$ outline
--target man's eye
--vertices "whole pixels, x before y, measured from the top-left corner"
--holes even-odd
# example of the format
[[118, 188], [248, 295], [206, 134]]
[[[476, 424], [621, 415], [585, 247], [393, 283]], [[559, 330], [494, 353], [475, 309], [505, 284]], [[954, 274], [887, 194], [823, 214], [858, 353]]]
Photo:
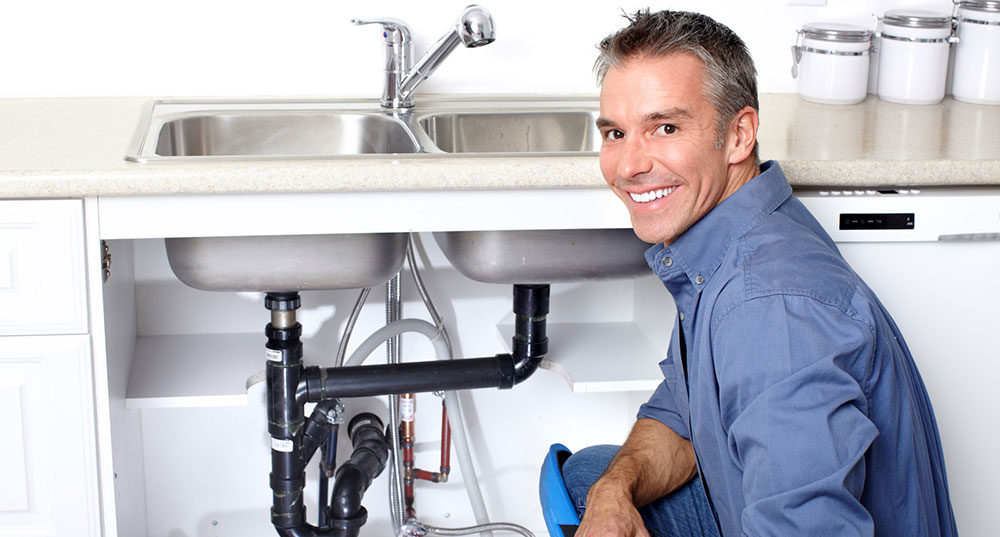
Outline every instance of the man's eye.
[[670, 124], [664, 124], [659, 126], [658, 126], [656, 130], [657, 134], [670, 135], [676, 133], [678, 129], [676, 125]]
[[615, 129], [611, 129], [604, 132], [603, 135], [604, 139], [608, 141], [619, 140], [625, 137], [622, 131]]

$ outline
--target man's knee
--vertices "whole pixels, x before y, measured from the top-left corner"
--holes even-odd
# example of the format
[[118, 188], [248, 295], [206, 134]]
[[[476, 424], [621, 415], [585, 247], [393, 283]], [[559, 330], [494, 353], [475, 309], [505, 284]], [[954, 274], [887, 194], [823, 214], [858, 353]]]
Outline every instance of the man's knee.
[[584, 448], [572, 454], [562, 466], [562, 473], [564, 482], [571, 498], [577, 507], [583, 507], [589, 487], [602, 475], [620, 447], [615, 445], [597, 445]]

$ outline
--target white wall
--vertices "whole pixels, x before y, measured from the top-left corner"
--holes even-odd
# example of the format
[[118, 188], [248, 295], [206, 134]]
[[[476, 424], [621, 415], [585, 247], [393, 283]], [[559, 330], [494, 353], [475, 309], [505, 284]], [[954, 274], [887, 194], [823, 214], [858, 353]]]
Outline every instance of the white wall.
[[[178, 0], [155, 2], [148, 0], [37, 0], [21, 2], [10, 1], [0, 7], [0, 97], [87, 96], [375, 96], [381, 92], [382, 47], [378, 28], [350, 25], [350, 18], [392, 16], [408, 22], [413, 28], [417, 55], [438, 38], [469, 0], [386, 0], [358, 4], [333, 0]], [[922, 8], [950, 12], [950, 0], [829, 0], [826, 7], [787, 6], [784, 0], [653, 1], [563, 0], [479, 0], [494, 14], [499, 40], [483, 49], [457, 51], [420, 91], [451, 93], [596, 93], [591, 67], [596, 55], [594, 44], [622, 24], [621, 13], [643, 7], [700, 10], [730, 26], [746, 40], [759, 67], [761, 92], [795, 92], [797, 87], [790, 75], [790, 48], [802, 23], [823, 20], [836, 20], [873, 26], [873, 15], [894, 8]]]

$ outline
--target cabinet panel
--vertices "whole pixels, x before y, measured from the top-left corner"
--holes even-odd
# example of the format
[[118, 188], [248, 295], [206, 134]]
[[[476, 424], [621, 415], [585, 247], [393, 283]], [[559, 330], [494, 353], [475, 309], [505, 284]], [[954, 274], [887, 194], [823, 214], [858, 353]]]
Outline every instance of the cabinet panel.
[[0, 476], [0, 536], [37, 537], [99, 536], [92, 393], [90, 387], [90, 356], [89, 337], [84, 335], [0, 338], [0, 429], [4, 434], [0, 449], [4, 469]]
[[87, 329], [84, 247], [82, 205], [81, 200], [0, 200], [0, 335], [85, 333]]
[[24, 433], [25, 417], [22, 411], [21, 398], [26, 375], [23, 367], [0, 367], [0, 427], [5, 433], [5, 439], [0, 444], [0, 460], [4, 461], [5, 470], [0, 479], [0, 512], [23, 511], [28, 509], [28, 491], [26, 462], [24, 444]]

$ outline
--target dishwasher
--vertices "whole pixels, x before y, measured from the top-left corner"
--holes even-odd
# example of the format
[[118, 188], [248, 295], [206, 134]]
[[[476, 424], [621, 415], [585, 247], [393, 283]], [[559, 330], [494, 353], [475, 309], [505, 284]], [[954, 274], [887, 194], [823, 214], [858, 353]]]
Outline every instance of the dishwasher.
[[821, 188], [796, 189], [795, 193], [834, 239], [846, 259], [877, 294], [899, 326], [919, 368], [930, 395], [941, 434], [952, 503], [962, 537], [986, 537], [996, 535], [1000, 522], [1000, 512], [994, 504], [1000, 496], [1000, 457], [996, 456], [1000, 439], [1000, 344], [1000, 187], [970, 187], [870, 188], [863, 189]]

